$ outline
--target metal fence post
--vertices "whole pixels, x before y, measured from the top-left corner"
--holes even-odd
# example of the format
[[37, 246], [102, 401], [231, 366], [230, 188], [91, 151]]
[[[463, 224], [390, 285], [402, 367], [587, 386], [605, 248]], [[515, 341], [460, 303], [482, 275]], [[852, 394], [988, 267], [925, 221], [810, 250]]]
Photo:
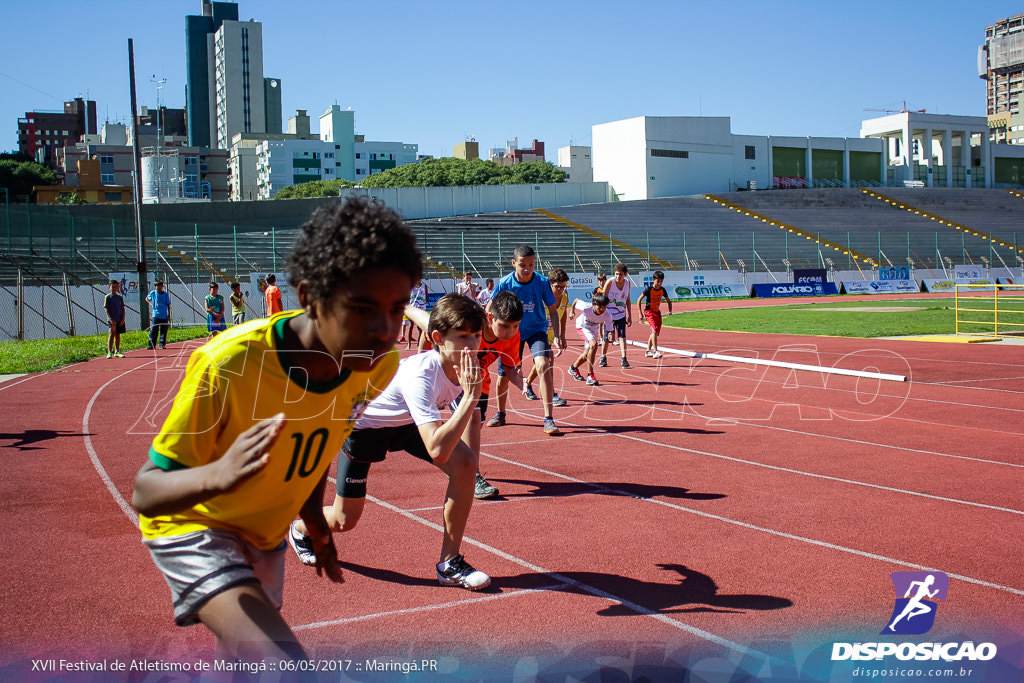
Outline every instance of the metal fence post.
[[113, 244], [114, 262], [114, 269], [115, 271], [119, 270], [118, 265], [118, 254], [117, 245], [116, 226], [115, 219], [111, 218], [111, 223]]
[[195, 256], [194, 260], [195, 262], [195, 281], [197, 284], [200, 282], [199, 269], [199, 247], [198, 228], [198, 224], [194, 222], [194, 234]]
[[68, 279], [66, 270], [62, 273], [64, 293], [66, 300], [67, 311], [69, 327], [68, 336], [76, 336], [76, 332], [74, 320], [72, 301]]
[[21, 341], [25, 341], [24, 303], [24, 278], [22, 269], [19, 267], [17, 278], [17, 339]]

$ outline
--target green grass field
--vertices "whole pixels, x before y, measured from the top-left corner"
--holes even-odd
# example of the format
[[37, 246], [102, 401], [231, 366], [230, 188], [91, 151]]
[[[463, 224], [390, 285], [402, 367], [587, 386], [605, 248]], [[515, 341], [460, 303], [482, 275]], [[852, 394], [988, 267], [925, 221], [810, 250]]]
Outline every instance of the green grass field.
[[[824, 303], [777, 306], [764, 306], [684, 313], [664, 317], [664, 325], [672, 327], [727, 331], [869, 338], [878, 337], [935, 334], [954, 334], [956, 322], [953, 297], [937, 299], [913, 299], [858, 302], [829, 301]], [[890, 309], [883, 312], [869, 309]]]
[[[104, 356], [106, 352], [107, 334], [66, 338], [22, 341], [0, 342], [0, 374], [15, 374], [47, 371], [73, 363]], [[168, 342], [177, 342], [207, 336], [206, 327], [195, 326], [183, 328], [171, 329], [168, 334]], [[121, 336], [121, 351], [126, 351], [146, 347], [148, 342], [147, 334], [141, 331], [129, 331]]]

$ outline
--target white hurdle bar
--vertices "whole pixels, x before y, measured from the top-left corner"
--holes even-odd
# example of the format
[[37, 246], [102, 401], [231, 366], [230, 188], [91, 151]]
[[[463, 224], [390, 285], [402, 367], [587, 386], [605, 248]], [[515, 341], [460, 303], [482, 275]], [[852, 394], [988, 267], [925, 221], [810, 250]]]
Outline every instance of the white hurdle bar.
[[[888, 381], [907, 382], [906, 376], [902, 375], [810, 365], [780, 361], [741, 357], [712, 353], [704, 353], [670, 348], [659, 345], [659, 351], [672, 353], [686, 357], [717, 360], [746, 364], [757, 365], [831, 374], [868, 378]], [[648, 345], [636, 341], [626, 340], [628, 344], [646, 349]]]

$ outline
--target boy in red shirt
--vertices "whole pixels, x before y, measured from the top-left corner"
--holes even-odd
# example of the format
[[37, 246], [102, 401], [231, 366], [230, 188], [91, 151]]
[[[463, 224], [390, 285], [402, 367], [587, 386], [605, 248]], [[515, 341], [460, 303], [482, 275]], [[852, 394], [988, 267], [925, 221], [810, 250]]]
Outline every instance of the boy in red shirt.
[[265, 293], [267, 308], [267, 315], [268, 317], [283, 310], [281, 289], [276, 286], [276, 276], [273, 274], [268, 274], [266, 278], [267, 286]]
[[663, 286], [664, 275], [663, 271], [654, 271], [653, 276], [653, 283], [644, 289], [637, 301], [638, 307], [646, 297], [647, 301], [642, 310], [646, 320], [653, 330], [648, 341], [648, 347], [645, 356], [657, 359], [663, 355], [658, 349], [658, 339], [662, 326], [662, 316], [660, 312], [660, 301], [667, 301], [669, 314], [672, 312], [672, 302]]

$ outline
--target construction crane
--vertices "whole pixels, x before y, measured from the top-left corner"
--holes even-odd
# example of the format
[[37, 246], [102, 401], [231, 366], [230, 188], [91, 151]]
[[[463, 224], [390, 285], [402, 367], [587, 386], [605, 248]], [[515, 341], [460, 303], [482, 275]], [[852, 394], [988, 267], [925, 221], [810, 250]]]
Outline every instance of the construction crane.
[[902, 108], [898, 110], [885, 108], [865, 108], [864, 111], [871, 111], [887, 113], [926, 113], [926, 109], [909, 110], [904, 99]]

